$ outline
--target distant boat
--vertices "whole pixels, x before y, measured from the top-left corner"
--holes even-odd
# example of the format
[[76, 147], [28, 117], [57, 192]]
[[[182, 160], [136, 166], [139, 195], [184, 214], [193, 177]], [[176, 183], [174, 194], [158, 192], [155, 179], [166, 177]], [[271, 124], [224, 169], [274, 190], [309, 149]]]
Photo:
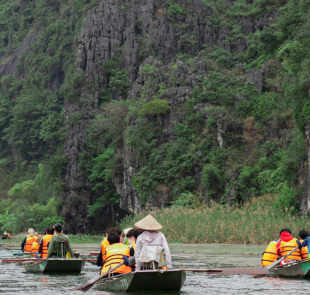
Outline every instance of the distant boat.
[[279, 266], [274, 269], [269, 270], [271, 275], [276, 277], [289, 278], [309, 278], [310, 276], [310, 259], [304, 259], [306, 260], [295, 261], [282, 266]]
[[170, 269], [166, 270], [148, 270], [123, 274], [100, 280], [94, 287], [96, 289], [102, 291], [180, 291], [186, 279], [186, 275], [183, 270], [175, 269]]
[[45, 259], [38, 262], [36, 261], [29, 261], [23, 262], [23, 266], [26, 272], [35, 273], [80, 273], [83, 268], [85, 264], [85, 260], [82, 258], [72, 258], [68, 259], [64, 258], [48, 258], [50, 259]]

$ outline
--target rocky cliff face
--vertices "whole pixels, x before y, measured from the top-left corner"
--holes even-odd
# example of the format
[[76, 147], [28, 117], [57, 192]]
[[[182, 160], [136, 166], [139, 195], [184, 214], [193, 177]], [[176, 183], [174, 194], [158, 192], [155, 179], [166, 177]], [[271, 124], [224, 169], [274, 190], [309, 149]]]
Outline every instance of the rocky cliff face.
[[[93, 202], [90, 191], [85, 188], [86, 179], [82, 176], [82, 172], [79, 167], [79, 154], [85, 148], [87, 127], [91, 119], [100, 112], [98, 102], [98, 92], [107, 87], [109, 78], [100, 67], [101, 63], [115, 58], [120, 53], [122, 57], [121, 67], [128, 72], [129, 87], [125, 95], [117, 91], [113, 91], [113, 99], [118, 100], [130, 98], [137, 99], [141, 96], [141, 90], [148, 78], [141, 70], [146, 64], [151, 65], [157, 68], [157, 72], [153, 74], [157, 83], [165, 83], [169, 89], [161, 98], [168, 100], [171, 106], [170, 114], [159, 118], [165, 130], [160, 139], [162, 143], [175, 140], [174, 126], [176, 121], [183, 121], [177, 109], [185, 102], [186, 98], [191, 98], [191, 92], [198, 82], [199, 75], [208, 73], [208, 63], [201, 61], [198, 54], [194, 62], [194, 67], [183, 62], [181, 58], [174, 60], [175, 55], [181, 52], [192, 56], [204, 46], [217, 46], [233, 53], [247, 52], [249, 43], [246, 37], [231, 42], [227, 41], [234, 35], [228, 27], [219, 27], [215, 22], [215, 11], [200, 0], [185, 1], [181, 0], [175, 2], [184, 10], [175, 14], [169, 11], [169, 5], [167, 1], [155, 0], [134, 0], [128, 3], [118, 0], [111, 1], [102, 1], [98, 7], [88, 11], [86, 22], [78, 38], [79, 46], [77, 58], [77, 71], [82, 71], [86, 73], [86, 85], [96, 85], [92, 91], [84, 89], [82, 96], [82, 102], [76, 103], [68, 102], [65, 109], [66, 119], [66, 127], [69, 134], [66, 141], [64, 156], [69, 159], [68, 167], [65, 179], [69, 186], [69, 190], [66, 196], [66, 204], [62, 212], [71, 228], [77, 227], [77, 231], [85, 231], [90, 225], [94, 225], [94, 220], [87, 218], [87, 206]], [[113, 181], [121, 198], [120, 207], [128, 212], [138, 212], [144, 209], [139, 195], [132, 184], [132, 179], [142, 166], [132, 163], [131, 156], [132, 151], [125, 146], [120, 152], [124, 160], [123, 170], [114, 175]], [[241, 31], [246, 36], [269, 25], [278, 15], [278, 9], [271, 13], [267, 13], [260, 19], [242, 17], [241, 22]], [[221, 148], [225, 148], [225, 135], [229, 128], [242, 135], [243, 130], [241, 126], [229, 126], [225, 116], [219, 112], [217, 118], [217, 135], [218, 143]], [[258, 90], [262, 92], [263, 80], [269, 71], [263, 70], [256, 70], [246, 71], [241, 67], [240, 72], [243, 77], [253, 82]], [[169, 195], [164, 192], [160, 192], [151, 196], [147, 201], [146, 208], [155, 208], [161, 207], [169, 203]], [[82, 122], [73, 126], [69, 124], [69, 117], [78, 111], [83, 111]], [[114, 218], [109, 210], [101, 215], [105, 217], [98, 222], [97, 226], [101, 223], [105, 224]], [[199, 161], [195, 165], [195, 173], [199, 176], [202, 172], [202, 167]], [[230, 187], [227, 197], [228, 201], [234, 193], [234, 188]], [[167, 79], [164, 74], [168, 72], [173, 72], [173, 76]], [[196, 105], [197, 113], [206, 105]], [[247, 100], [246, 96], [240, 95], [239, 100]], [[151, 90], [147, 99], [151, 99], [153, 93]]]

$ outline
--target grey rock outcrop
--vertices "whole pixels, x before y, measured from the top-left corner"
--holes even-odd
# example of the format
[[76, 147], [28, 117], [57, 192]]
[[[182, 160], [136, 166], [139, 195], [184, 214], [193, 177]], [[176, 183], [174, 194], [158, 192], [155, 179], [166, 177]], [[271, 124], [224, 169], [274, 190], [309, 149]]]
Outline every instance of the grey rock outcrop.
[[[158, 69], [156, 76], [156, 83], [164, 83], [169, 85], [169, 89], [161, 98], [168, 100], [171, 106], [170, 114], [159, 118], [161, 124], [165, 125], [165, 131], [160, 138], [161, 142], [175, 139], [174, 125], [177, 120], [182, 120], [181, 115], [176, 111], [191, 95], [192, 90], [198, 83], [199, 74], [208, 72], [207, 63], [196, 60], [194, 72], [180, 58], [172, 62], [176, 54], [182, 52], [194, 56], [206, 45], [212, 46], [216, 45], [230, 52], [238, 53], [246, 51], [249, 45], [246, 38], [237, 40], [233, 43], [227, 42], [227, 38], [233, 35], [228, 27], [218, 27], [211, 23], [215, 12], [201, 0], [177, 0], [177, 4], [184, 8], [184, 13], [177, 15], [172, 15], [173, 19], [168, 20], [167, 15], [169, 6], [167, 1], [154, 0], [133, 0], [125, 4], [120, 0], [103, 0], [99, 5], [88, 12], [85, 25], [79, 35], [78, 39], [79, 45], [76, 64], [77, 70], [86, 72], [86, 85], [94, 84], [96, 89], [91, 93], [88, 89], [83, 90], [82, 99], [83, 103], [67, 102], [65, 109], [66, 126], [68, 134], [63, 155], [69, 160], [65, 179], [70, 189], [64, 198], [66, 203], [61, 213], [70, 224], [70, 228], [77, 227], [77, 231], [83, 232], [94, 221], [87, 217], [87, 206], [93, 202], [91, 195], [85, 186], [86, 182], [79, 167], [79, 154], [85, 149], [86, 137], [86, 130], [89, 123], [99, 111], [98, 102], [98, 92], [108, 86], [108, 77], [101, 68], [101, 63], [121, 55], [122, 59], [121, 67], [129, 73], [129, 88], [126, 95], [122, 95], [117, 91], [112, 92], [112, 99], [117, 100], [128, 98], [138, 99], [145, 79], [141, 71], [143, 64], [154, 64]], [[125, 147], [120, 153], [123, 158], [123, 170], [115, 175], [113, 181], [121, 198], [120, 207], [129, 212], [140, 212], [143, 208], [142, 203], [138, 193], [132, 185], [132, 178], [141, 168], [130, 162], [131, 151]], [[266, 14], [261, 20], [247, 19], [242, 19], [242, 32], [247, 35], [270, 24], [279, 12], [275, 11], [270, 14]], [[150, 197], [146, 206], [150, 208], [161, 207], [169, 203], [169, 195], [161, 192]], [[262, 71], [256, 71], [248, 74], [258, 89], [262, 90]], [[225, 131], [226, 125], [219, 118], [218, 122], [219, 142], [221, 146], [225, 146], [225, 136], [220, 134]], [[81, 122], [72, 126], [69, 122], [70, 115], [77, 112], [82, 112]], [[163, 76], [172, 66], [176, 67], [172, 78]], [[201, 167], [197, 166], [197, 176], [201, 171]], [[79, 206], [75, 202], [76, 198], [80, 200]], [[158, 66], [161, 61], [164, 65]], [[184, 81], [178, 84], [177, 80]]]

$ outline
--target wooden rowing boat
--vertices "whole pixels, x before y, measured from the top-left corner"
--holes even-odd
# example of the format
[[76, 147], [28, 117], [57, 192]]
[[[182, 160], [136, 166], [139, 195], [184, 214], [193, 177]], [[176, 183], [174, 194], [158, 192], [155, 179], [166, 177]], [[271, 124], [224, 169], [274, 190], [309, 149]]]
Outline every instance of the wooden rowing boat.
[[305, 259], [307, 260], [295, 261], [282, 266], [280, 266], [270, 270], [270, 273], [272, 276], [286, 278], [305, 278], [310, 277], [310, 259]]
[[83, 268], [85, 264], [85, 262], [83, 258], [72, 258], [68, 259], [62, 258], [48, 258], [50, 259], [46, 259], [36, 262], [38, 261], [31, 261], [23, 262], [23, 266], [26, 271], [26, 272], [35, 273], [80, 273]]
[[130, 273], [112, 277], [101, 280], [96, 284], [94, 288], [101, 291], [180, 291], [186, 279], [186, 275], [184, 271], [179, 269], [173, 269], [169, 270], [150, 270], [135, 272]]

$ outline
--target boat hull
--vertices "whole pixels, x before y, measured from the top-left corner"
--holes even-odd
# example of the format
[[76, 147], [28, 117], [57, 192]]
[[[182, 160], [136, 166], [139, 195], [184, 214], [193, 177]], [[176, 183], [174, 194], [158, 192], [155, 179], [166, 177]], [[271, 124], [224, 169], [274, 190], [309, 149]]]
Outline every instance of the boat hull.
[[150, 270], [146, 271], [135, 272], [118, 277], [107, 279], [100, 281], [95, 285], [95, 289], [102, 291], [180, 291], [186, 279], [186, 273], [182, 270]]
[[276, 277], [289, 278], [303, 278], [310, 277], [310, 260], [305, 260], [307, 261], [303, 261], [290, 264], [274, 269], [276, 270], [271, 271], [271, 274]]
[[84, 259], [76, 259], [50, 258], [52, 259], [43, 260], [39, 262], [27, 262], [23, 263], [23, 266], [26, 271], [26, 272], [35, 273], [80, 273], [83, 268], [85, 264], [85, 263]]

